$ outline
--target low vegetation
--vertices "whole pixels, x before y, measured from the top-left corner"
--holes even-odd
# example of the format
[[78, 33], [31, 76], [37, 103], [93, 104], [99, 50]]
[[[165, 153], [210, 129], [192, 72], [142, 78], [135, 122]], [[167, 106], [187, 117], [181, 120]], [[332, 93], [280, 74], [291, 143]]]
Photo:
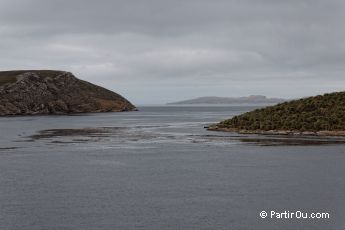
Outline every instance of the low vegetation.
[[29, 72], [33, 72], [37, 74], [42, 77], [53, 77], [59, 74], [61, 74], [61, 71], [49, 70], [21, 70], [17, 71], [1, 71], [0, 74], [0, 86], [5, 84], [10, 83], [16, 82], [17, 78], [18, 75]]
[[262, 130], [266, 131], [273, 130], [313, 131], [312, 132], [325, 130], [332, 131], [345, 131], [345, 92], [338, 92], [333, 93], [286, 102], [277, 105], [251, 111], [224, 121], [216, 125], [221, 128], [229, 128], [243, 130]]

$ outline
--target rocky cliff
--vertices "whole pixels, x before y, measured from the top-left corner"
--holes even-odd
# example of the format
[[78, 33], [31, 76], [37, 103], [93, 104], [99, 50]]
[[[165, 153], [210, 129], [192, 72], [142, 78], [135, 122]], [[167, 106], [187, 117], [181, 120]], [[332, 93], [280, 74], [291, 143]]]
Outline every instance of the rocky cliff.
[[0, 72], [0, 116], [17, 115], [50, 114], [67, 114], [72, 113], [128, 111], [135, 110], [135, 107], [127, 100], [118, 94], [85, 81], [77, 79], [72, 73], [62, 71], [42, 70], [31, 70], [27, 71], [8, 71]]

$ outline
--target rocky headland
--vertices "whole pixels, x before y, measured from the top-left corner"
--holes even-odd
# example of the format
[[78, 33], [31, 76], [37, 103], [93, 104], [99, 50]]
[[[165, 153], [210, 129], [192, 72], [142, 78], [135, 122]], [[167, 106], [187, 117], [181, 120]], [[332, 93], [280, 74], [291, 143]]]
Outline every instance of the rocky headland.
[[131, 111], [137, 109], [130, 102], [120, 95], [111, 91], [83, 80], [78, 79], [71, 72], [48, 70], [23, 70], [21, 71], [6, 71], [0, 72], [0, 116], [23, 115], [48, 114], [66, 114], [77, 113], [100, 112], [110, 112]]

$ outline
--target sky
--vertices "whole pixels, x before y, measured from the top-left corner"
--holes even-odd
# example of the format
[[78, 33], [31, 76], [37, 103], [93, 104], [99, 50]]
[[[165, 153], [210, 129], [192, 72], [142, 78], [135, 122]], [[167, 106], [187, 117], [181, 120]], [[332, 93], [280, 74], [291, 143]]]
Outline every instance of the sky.
[[264, 95], [272, 97], [294, 98], [345, 90], [345, 0], [339, 0], [96, 0], [0, 0], [0, 70], [25, 69], [55, 69], [73, 72], [77, 77], [105, 87], [121, 94], [135, 104], [158, 104], [204, 96], [230, 96]]

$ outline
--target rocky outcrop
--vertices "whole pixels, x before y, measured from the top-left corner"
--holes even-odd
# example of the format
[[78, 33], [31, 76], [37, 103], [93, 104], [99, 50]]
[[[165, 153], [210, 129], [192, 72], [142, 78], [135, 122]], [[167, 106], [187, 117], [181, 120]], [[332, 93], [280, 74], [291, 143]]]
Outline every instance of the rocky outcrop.
[[34, 71], [12, 71], [0, 72], [0, 116], [19, 115], [48, 114], [65, 114], [74, 113], [97, 112], [109, 112], [128, 111], [135, 110], [135, 106], [118, 94], [85, 81], [77, 79], [72, 73], [61, 71], [47, 71], [38, 70]]

